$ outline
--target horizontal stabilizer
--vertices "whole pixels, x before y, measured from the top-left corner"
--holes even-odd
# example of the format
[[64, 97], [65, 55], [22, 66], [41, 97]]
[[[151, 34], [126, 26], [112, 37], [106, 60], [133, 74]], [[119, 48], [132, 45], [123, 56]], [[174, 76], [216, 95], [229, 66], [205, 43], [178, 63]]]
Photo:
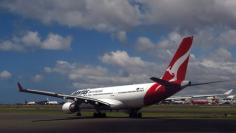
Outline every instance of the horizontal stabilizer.
[[151, 77], [150, 79], [155, 82], [160, 84], [161, 85], [168, 87], [179, 86], [178, 84], [172, 83], [168, 81], [154, 77]]
[[212, 82], [208, 82], [198, 83], [191, 83], [190, 87], [191, 86], [196, 86], [210, 84], [222, 82], [226, 82], [224, 81], [210, 81]]

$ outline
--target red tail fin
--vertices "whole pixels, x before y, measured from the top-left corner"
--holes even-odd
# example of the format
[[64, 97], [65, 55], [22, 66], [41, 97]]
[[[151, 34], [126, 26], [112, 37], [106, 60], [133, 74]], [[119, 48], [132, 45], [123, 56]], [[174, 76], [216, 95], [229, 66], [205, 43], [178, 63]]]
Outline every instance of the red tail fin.
[[169, 65], [164, 74], [162, 78], [163, 80], [180, 82], [184, 80], [186, 75], [186, 73], [188, 62], [189, 61], [190, 51], [189, 53], [192, 43], [193, 39], [192, 35], [191, 37], [187, 37], [183, 39]]

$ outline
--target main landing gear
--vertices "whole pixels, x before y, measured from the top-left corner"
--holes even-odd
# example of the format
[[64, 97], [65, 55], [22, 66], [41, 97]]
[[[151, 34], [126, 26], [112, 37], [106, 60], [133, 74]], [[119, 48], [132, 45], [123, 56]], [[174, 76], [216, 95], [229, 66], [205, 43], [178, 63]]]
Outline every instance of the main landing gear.
[[96, 112], [93, 114], [93, 117], [98, 118], [105, 118], [106, 117], [106, 113]]
[[82, 116], [81, 113], [82, 112], [78, 112], [77, 111], [76, 116]]
[[106, 117], [106, 113], [104, 112], [100, 112], [102, 111], [97, 108], [95, 114], [94, 112], [93, 117], [98, 118], [105, 118]]
[[129, 113], [129, 118], [142, 118], [142, 113], [137, 111], [140, 109], [134, 109], [136, 110], [131, 110]]
[[[93, 117], [96, 118], [105, 118], [106, 117], [106, 113], [96, 112], [94, 114], [93, 112]], [[81, 118], [81, 115], [82, 117], [81, 112], [77, 112], [76, 115], [76, 116], [80, 116]]]

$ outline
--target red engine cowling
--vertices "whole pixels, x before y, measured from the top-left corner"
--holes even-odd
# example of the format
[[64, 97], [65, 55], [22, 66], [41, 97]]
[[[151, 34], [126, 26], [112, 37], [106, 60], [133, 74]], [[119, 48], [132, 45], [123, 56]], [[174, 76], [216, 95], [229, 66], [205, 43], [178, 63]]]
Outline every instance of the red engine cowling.
[[78, 105], [75, 104], [77, 103], [71, 102], [67, 102], [63, 104], [62, 107], [63, 112], [68, 113], [75, 113], [78, 109]]

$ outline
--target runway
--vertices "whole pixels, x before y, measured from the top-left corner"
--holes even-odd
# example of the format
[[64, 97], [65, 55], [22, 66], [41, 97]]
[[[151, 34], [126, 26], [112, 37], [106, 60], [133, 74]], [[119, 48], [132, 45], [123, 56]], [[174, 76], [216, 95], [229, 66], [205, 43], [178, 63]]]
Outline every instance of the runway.
[[197, 119], [196, 120], [190, 119], [176, 119], [154, 118], [131, 119], [129, 118], [90, 118], [78, 117], [71, 115], [64, 115], [62, 116], [54, 114], [55, 115], [49, 114], [37, 114], [17, 113], [19, 114], [13, 113], [0, 113], [0, 132], [16, 132], [21, 133], [36, 132], [34, 133], [40, 132], [49, 133], [56, 132], [54, 133], [63, 132], [71, 133], [78, 132], [138, 132], [236, 132], [236, 120], [229, 120]]

